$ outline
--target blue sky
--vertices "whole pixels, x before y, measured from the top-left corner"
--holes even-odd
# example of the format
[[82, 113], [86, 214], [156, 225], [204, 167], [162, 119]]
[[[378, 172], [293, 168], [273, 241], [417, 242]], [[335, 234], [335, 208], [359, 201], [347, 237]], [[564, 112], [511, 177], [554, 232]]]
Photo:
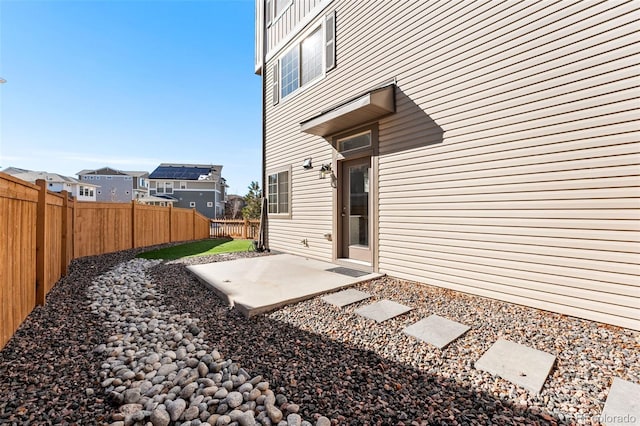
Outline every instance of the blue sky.
[[231, 193], [245, 194], [251, 180], [260, 181], [261, 172], [261, 81], [253, 72], [254, 0], [173, 0], [105, 0], [101, 1], [83, 0], [0, 0], [0, 74], [7, 82], [0, 86], [0, 169], [10, 166], [53, 172], [73, 176], [80, 170], [108, 166], [122, 170], [152, 170], [161, 162], [221, 164]]

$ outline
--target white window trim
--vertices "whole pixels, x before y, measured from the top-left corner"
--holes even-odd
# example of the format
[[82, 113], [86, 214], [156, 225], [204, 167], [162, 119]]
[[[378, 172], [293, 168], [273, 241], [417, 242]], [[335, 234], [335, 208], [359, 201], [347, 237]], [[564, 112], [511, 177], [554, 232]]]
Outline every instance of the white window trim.
[[[280, 97], [279, 101], [284, 102], [298, 94], [302, 93], [312, 87], [325, 78], [327, 73], [326, 66], [326, 55], [324, 54], [326, 43], [325, 37], [326, 33], [324, 16], [322, 16], [317, 25], [314, 25], [295, 40], [295, 43], [279, 55], [277, 60], [279, 75], [277, 76], [279, 89], [278, 93]], [[304, 40], [317, 30], [321, 30], [322, 62], [322, 73], [317, 77], [306, 84], [302, 86], [302, 58], [301, 45]], [[298, 60], [299, 61], [298, 68], [298, 88], [283, 97], [282, 94], [282, 83], [281, 79], [282, 69], [282, 64], [281, 62], [285, 55], [295, 48], [299, 49]]]
[[189, 201], [189, 206], [190, 208], [194, 208], [196, 207], [196, 203], [195, 201], [191, 201], [190, 203]]
[[267, 198], [267, 212], [268, 210], [268, 194], [269, 196], [268, 187], [268, 176], [276, 174], [283, 172], [288, 172], [288, 213], [266, 213], [270, 218], [281, 219], [291, 219], [292, 215], [292, 168], [289, 164], [289, 166], [280, 167], [267, 170], [265, 174], [267, 178], [266, 188], [264, 188], [264, 192]]

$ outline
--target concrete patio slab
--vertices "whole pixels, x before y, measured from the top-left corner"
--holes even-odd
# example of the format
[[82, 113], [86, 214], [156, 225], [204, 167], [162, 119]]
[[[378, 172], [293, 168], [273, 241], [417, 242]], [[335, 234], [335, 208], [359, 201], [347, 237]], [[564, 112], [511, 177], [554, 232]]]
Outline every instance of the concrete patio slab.
[[600, 422], [607, 426], [620, 425], [640, 424], [640, 384], [633, 383], [619, 378], [614, 378], [602, 413], [600, 417]]
[[337, 307], [343, 307], [366, 299], [372, 296], [368, 293], [354, 289], [348, 289], [322, 297], [322, 300], [328, 303]]
[[470, 327], [460, 323], [436, 315], [432, 315], [407, 327], [403, 331], [404, 333], [442, 349], [470, 329]]
[[335, 266], [335, 264], [287, 254], [274, 254], [276, 255], [247, 258], [191, 266], [187, 267], [199, 280], [209, 287], [222, 299], [242, 312], [247, 318], [291, 303], [310, 298], [314, 296], [382, 276], [377, 273], [368, 273], [359, 277], [354, 277], [327, 271]]
[[413, 308], [386, 299], [357, 309], [355, 312], [363, 317], [374, 320], [379, 323], [400, 315], [412, 310]]
[[498, 376], [536, 394], [540, 392], [549, 373], [554, 364], [556, 358], [554, 355], [503, 339], [499, 339], [475, 364], [475, 368]]

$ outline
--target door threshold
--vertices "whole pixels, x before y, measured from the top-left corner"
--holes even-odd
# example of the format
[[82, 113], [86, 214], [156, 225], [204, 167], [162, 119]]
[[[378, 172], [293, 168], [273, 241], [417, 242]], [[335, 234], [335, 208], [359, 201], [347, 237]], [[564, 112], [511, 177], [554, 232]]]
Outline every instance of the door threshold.
[[333, 263], [341, 265], [346, 266], [363, 271], [369, 272], [373, 272], [373, 267], [371, 263], [363, 261], [353, 259], [345, 258], [337, 258]]

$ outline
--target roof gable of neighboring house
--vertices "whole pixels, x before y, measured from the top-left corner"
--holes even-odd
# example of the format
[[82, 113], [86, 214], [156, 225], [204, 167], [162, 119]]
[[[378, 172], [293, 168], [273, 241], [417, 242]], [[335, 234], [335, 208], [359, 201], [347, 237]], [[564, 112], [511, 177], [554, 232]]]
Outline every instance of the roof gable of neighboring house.
[[92, 170], [86, 169], [81, 171], [77, 173], [79, 176], [84, 175], [102, 175], [119, 176], [117, 175], [125, 176], [130, 175], [126, 172], [118, 170], [108, 167]]
[[35, 183], [39, 178], [51, 184], [56, 183], [74, 185], [79, 185], [95, 187], [99, 187], [99, 185], [89, 184], [84, 182], [80, 182], [79, 180], [72, 177], [61, 175], [56, 173], [52, 173], [41, 171], [34, 171], [11, 167], [4, 170], [3, 172], [25, 181]]

